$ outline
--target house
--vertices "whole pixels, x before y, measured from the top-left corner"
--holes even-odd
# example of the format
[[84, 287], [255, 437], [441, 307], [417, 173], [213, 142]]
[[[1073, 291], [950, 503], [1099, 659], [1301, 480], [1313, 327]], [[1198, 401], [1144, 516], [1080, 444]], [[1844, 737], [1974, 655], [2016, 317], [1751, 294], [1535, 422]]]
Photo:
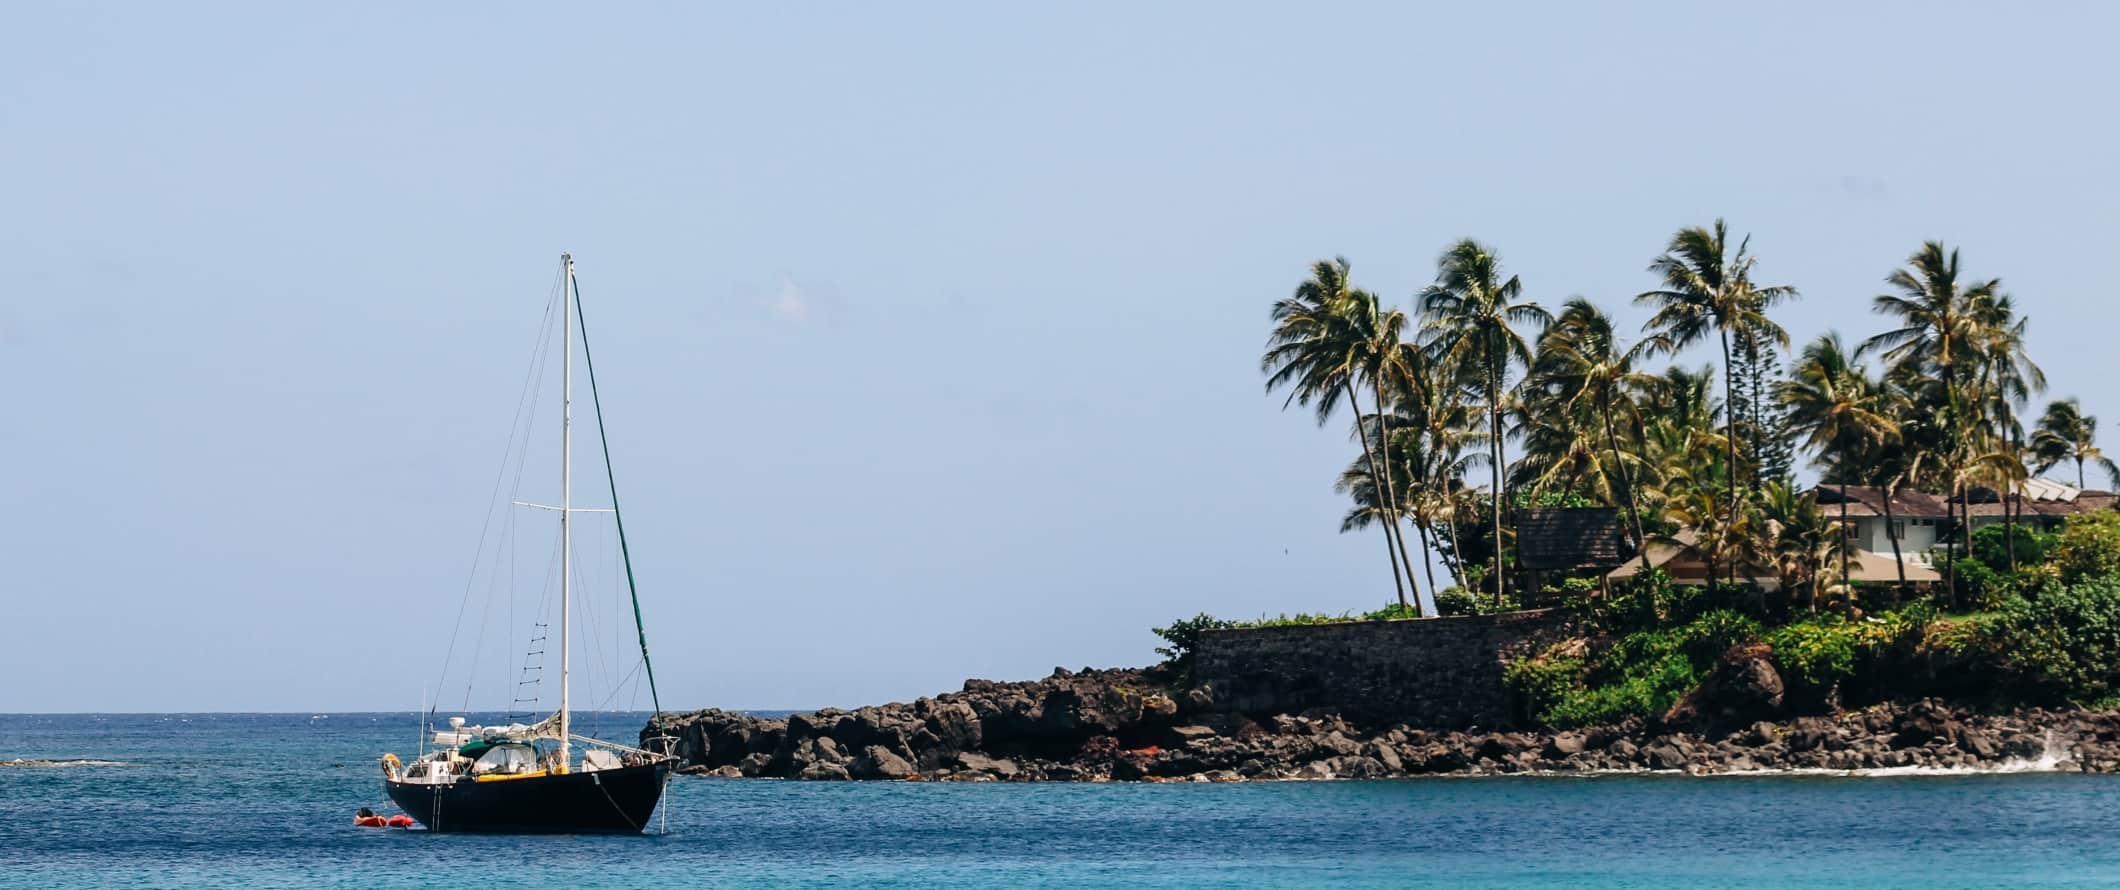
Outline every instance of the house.
[[2071, 516], [2103, 510], [2120, 508], [2120, 496], [2108, 491], [2079, 488], [2045, 478], [2034, 478], [2023, 483], [2021, 490], [2010, 497], [2007, 504], [1993, 488], [1973, 488], [1968, 497], [1972, 528], [1977, 529], [1983, 526], [2006, 521], [2007, 514], [2016, 513], [2020, 522], [2047, 531], [2054, 531]]
[[[1708, 566], [1695, 545], [1697, 538], [1691, 530], [1682, 530], [1667, 541], [1653, 540], [1647, 549], [1647, 567], [1661, 570], [1677, 585], [1702, 586], [1707, 583]], [[1879, 554], [1856, 548], [1849, 552], [1849, 574], [1856, 583], [1893, 584], [1899, 581], [1901, 572], [1888, 553]], [[1781, 580], [1771, 572], [1758, 567], [1739, 567], [1737, 581], [1766, 590], [1778, 589]], [[1909, 558], [1905, 562], [1905, 581], [1910, 584], [1928, 584], [1942, 581], [1942, 575], [1929, 564]], [[1645, 560], [1636, 558], [1607, 574], [1607, 582], [1619, 582], [1641, 573]], [[1717, 566], [1717, 579], [1723, 578], [1728, 568]]]
[[1888, 535], [1883, 491], [1880, 487], [1820, 485], [1815, 492], [1820, 509], [1829, 520], [1840, 521], [1844, 515], [1849, 523], [1848, 538], [1858, 552], [1891, 555], [1895, 550], [1892, 538], [1897, 537], [1897, 552], [1911, 565], [1929, 566], [1928, 552], [1939, 545], [1950, 527], [1952, 504], [1944, 497], [1919, 491], [1905, 490], [1894, 494], [1890, 505], [1891, 527], [1897, 533]]
[[[2059, 527], [2069, 516], [2117, 508], [2120, 497], [2106, 491], [2080, 489], [2042, 477], [2023, 482], [2019, 490], [2006, 498], [1991, 488], [1972, 488], [1965, 500], [1917, 491], [1899, 491], [1890, 501], [1891, 529], [1896, 532], [1898, 550], [1909, 563], [1930, 563], [1930, 551], [1940, 549], [1956, 527], [1956, 513], [1963, 503], [1973, 529], [2006, 521], [2011, 513], [2028, 526], [2050, 531]], [[1870, 486], [1849, 486], [1845, 488], [1851, 542], [1861, 551], [1886, 555], [1893, 553], [1893, 534], [1888, 534], [1881, 488]], [[1842, 487], [1823, 484], [1816, 489], [1818, 503], [1827, 518], [1837, 521], [1841, 518]]]
[[[2010, 514], [2029, 527], [2050, 531], [2061, 526], [2068, 517], [2103, 510], [2120, 509], [2120, 496], [2108, 491], [2081, 489], [2041, 477], [2027, 481], [2006, 499], [1992, 488], [1974, 488], [1962, 502], [1957, 498], [1910, 490], [1897, 492], [1890, 501], [1890, 526], [1881, 487], [1822, 485], [1815, 490], [1819, 507], [1827, 519], [1838, 522], [1846, 511], [1850, 580], [1858, 583], [1893, 584], [1901, 579], [1900, 565], [1893, 560], [1895, 536], [1907, 584], [1940, 583], [1940, 552], [1952, 534], [1962, 505], [1974, 529], [2007, 521]], [[1692, 531], [1683, 530], [1670, 541], [1651, 543], [1647, 550], [1647, 565], [1662, 569], [1676, 584], [1705, 585], [1708, 566], [1695, 548]], [[1739, 569], [1739, 581], [1772, 590], [1779, 581], [1763, 569]], [[1636, 558], [1605, 575], [1608, 581], [1620, 581], [1642, 572], [1644, 560]], [[1718, 576], [1728, 569], [1718, 566]]]

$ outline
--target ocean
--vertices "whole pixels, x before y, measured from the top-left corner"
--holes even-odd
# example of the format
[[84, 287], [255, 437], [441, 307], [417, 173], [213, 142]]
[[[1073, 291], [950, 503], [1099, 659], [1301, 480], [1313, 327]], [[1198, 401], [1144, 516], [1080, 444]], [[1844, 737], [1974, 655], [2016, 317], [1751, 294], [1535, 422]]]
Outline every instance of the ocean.
[[[353, 827], [356, 807], [386, 810], [377, 757], [416, 749], [417, 716], [397, 714], [0, 715], [0, 759], [38, 762], [0, 767], [0, 887], [121, 887], [548, 888], [776, 886], [1001, 887], [1269, 887], [1318, 885], [1398, 887], [2083, 887], [2120, 885], [2120, 778], [2058, 773], [1953, 776], [1517, 777], [1294, 783], [1143, 785], [856, 783], [676, 778], [664, 802], [667, 828], [643, 837], [484, 837]], [[633, 736], [643, 715], [583, 715], [585, 726], [615, 740]]]

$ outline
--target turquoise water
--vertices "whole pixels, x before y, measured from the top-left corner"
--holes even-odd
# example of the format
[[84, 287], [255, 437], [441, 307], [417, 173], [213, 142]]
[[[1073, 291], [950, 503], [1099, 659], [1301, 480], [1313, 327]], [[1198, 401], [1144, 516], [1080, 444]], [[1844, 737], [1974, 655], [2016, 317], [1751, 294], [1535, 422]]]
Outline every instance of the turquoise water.
[[[383, 807], [376, 757], [411, 751], [417, 728], [411, 715], [0, 715], [0, 758], [113, 760], [121, 764], [0, 768], [0, 886], [447, 888], [705, 886], [1199, 886], [1630, 887], [1827, 886], [1950, 887], [2105, 886], [2120, 884], [2120, 778], [2051, 774], [1957, 777], [1508, 778], [1228, 785], [999, 785], [676, 780], [667, 798], [668, 834], [645, 837], [528, 838], [459, 836], [352, 828], [357, 806]], [[603, 734], [622, 739], [642, 722], [632, 716], [604, 719]]]

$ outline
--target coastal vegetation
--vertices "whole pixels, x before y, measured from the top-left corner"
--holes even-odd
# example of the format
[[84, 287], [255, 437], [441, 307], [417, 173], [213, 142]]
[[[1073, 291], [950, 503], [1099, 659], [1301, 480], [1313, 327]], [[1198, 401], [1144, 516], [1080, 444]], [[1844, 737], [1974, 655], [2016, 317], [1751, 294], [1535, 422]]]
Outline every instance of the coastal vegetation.
[[[1633, 343], [1604, 309], [1582, 296], [1542, 305], [1489, 247], [1467, 238], [1444, 248], [1434, 283], [1413, 296], [1411, 316], [1354, 284], [1346, 258], [1318, 262], [1289, 298], [1274, 303], [1263, 367], [1268, 388], [1328, 424], [1344, 410], [1358, 455], [1334, 482], [1352, 500], [1342, 531], [1380, 531], [1400, 605], [1428, 616], [1442, 611], [1434, 601], [1468, 603], [1437, 583], [1431, 563], [1441, 563], [1448, 583], [1502, 608], [1553, 593], [1571, 576], [1520, 570], [1514, 515], [1531, 506], [1600, 506], [1620, 512], [1628, 552], [1643, 556], [1657, 543], [1676, 543], [1700, 555], [1719, 582], [1742, 584], [1770, 575], [1805, 608], [1898, 604], [1916, 593], [1904, 576], [1886, 584], [1852, 579], [1846, 496], [1829, 506], [1795, 484], [1800, 460], [1815, 467], [1828, 488], [1876, 488], [1888, 513], [1906, 492], [1936, 493], [1951, 506], [1949, 526], [1940, 537], [1943, 606], [1962, 609], [1960, 567], [1976, 503], [2003, 503], [2003, 525], [2022, 525], [2021, 499], [2008, 497], [2036, 474], [2067, 465], [2082, 486], [2088, 468], [2120, 470], [2096, 448], [2096, 423], [2073, 398], [2055, 401], [2028, 427], [2023, 415], [2047, 381], [2026, 349], [2028, 321], [1998, 278], [1974, 279], [1941, 241], [1920, 245], [1871, 302], [1885, 329], [1858, 341], [1831, 331], [1794, 349], [1773, 311], [1799, 294], [1794, 286], [1760, 283], [1759, 255], [1723, 221], [1679, 230], [1648, 264], [1652, 287], [1632, 299], [1652, 313]], [[1696, 344], [1713, 346], [1721, 367], [1665, 363]], [[1902, 549], [1899, 517], [1886, 517], [1895, 561], [1925, 558]]]
[[[1548, 306], [1505, 269], [1494, 248], [1466, 238], [1441, 251], [1434, 283], [1413, 296], [1411, 316], [1353, 283], [1348, 260], [1319, 261], [1290, 297], [1275, 304], [1263, 368], [1269, 389], [1328, 424], [1343, 406], [1358, 454], [1334, 482], [1352, 500], [1341, 531], [1381, 531], [1398, 602], [1376, 613], [1227, 622], [1203, 614], [1156, 630], [1170, 644], [1158, 651], [1182, 669], [1200, 632], [1214, 628], [1494, 612], [1541, 604], [1568, 607], [1582, 616], [1581, 636], [1511, 664], [1507, 675], [1534, 720], [1559, 727], [1672, 717], [1735, 657], [1771, 664], [1800, 708], [1932, 692], [1997, 701], [2097, 702], [2120, 692], [2120, 513], [2104, 509], [2057, 518], [2027, 512], [2031, 480], [2061, 466], [2082, 489], [2092, 468], [2120, 478], [2096, 443], [2096, 423], [2073, 398], [2053, 401], [2026, 423], [2048, 381], [2026, 348], [2029, 321], [1999, 278], [1974, 278], [1942, 241], [1919, 245], [1870, 302], [1884, 329], [1854, 341], [1833, 330], [1797, 345], [1773, 314], [1799, 290], [1761, 281], [1760, 255], [1722, 220], [1677, 231], [1647, 266], [1651, 286], [1632, 299], [1651, 314], [1632, 341], [1600, 305], [1579, 295]], [[1603, 507], [1616, 515], [1622, 553], [1639, 568], [1617, 584], [1602, 579], [1609, 565], [1540, 572], [1524, 566], [1515, 518], [1536, 507]], [[1910, 543], [1898, 504], [1913, 494], [1943, 505], [1932, 540]], [[1658, 549], [1693, 557], [1705, 571], [1683, 584], [1651, 564]], [[1851, 506], [1882, 512], [1882, 543], [1857, 542]], [[1693, 346], [1709, 346], [1720, 365], [1688, 366], [1675, 359]], [[1890, 550], [1864, 574], [1862, 545]], [[1795, 476], [1807, 463], [1820, 484], [1807, 490]]]

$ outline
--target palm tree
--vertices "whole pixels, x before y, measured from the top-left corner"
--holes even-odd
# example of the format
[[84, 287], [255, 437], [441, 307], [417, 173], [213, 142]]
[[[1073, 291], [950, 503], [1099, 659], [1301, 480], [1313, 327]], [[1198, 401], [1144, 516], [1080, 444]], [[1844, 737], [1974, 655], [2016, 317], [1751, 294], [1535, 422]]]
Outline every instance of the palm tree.
[[[1794, 427], [1807, 436], [1807, 443], [1833, 471], [1832, 476], [1839, 484], [1840, 526], [1843, 536], [1849, 528], [1847, 487], [1850, 477], [1865, 459], [1898, 432], [1882, 388], [1856, 363], [1837, 333], [1828, 333], [1804, 347], [1791, 378], [1778, 384], [1776, 396], [1789, 408]], [[1841, 578], [1850, 578], [1847, 547], [1840, 548]]]
[[[1907, 267], [1893, 271], [1885, 280], [1896, 291], [1873, 298], [1874, 312], [1897, 317], [1901, 326], [1869, 338], [1864, 348], [1882, 348], [1896, 375], [1908, 381], [1907, 389], [1918, 394], [1916, 401], [1936, 419], [1941, 439], [1936, 446], [1950, 504], [1954, 499], [1969, 520], [1969, 505], [1965, 503], [1970, 464], [1978, 448], [1974, 421], [1980, 416], [1975, 375], [1983, 365], [1982, 344], [1998, 337], [2008, 309], [1999, 278], [1962, 284], [1959, 253], [1931, 240], [1910, 256]], [[1955, 546], [1957, 534], [1968, 529], [1960, 524], [1946, 540], [1950, 591], [1955, 604]]]
[[2095, 443], [2096, 417], [2082, 413], [2079, 401], [2073, 397], [2049, 403], [2030, 439], [2030, 446], [2037, 463], [2037, 471], [2043, 473], [2065, 461], [2072, 461], [2077, 469], [2079, 489], [2085, 486], [2084, 465], [2090, 463], [2099, 466], [2116, 482], [2120, 482], [2120, 466], [2105, 456]]
[[1911, 363], [1926, 364], [1942, 372], [1940, 376], [1947, 388], [1956, 389], [1958, 372], [1973, 360], [1974, 344], [1972, 334], [1976, 302], [1999, 292], [1999, 278], [1961, 287], [1958, 251], [1946, 249], [1941, 242], [1928, 241], [1908, 259], [1908, 267], [1893, 271], [1885, 280], [1899, 292], [1874, 297], [1873, 308], [1876, 313], [1897, 316], [1902, 326], [1871, 337], [1865, 344], [1865, 349], [1885, 348], [1884, 357], [1896, 365]]
[[2015, 571], [2016, 535], [2025, 482], [2030, 476], [2025, 463], [2024, 431], [2016, 413], [2036, 394], [2044, 391], [2047, 382], [2043, 371], [2031, 360], [2025, 347], [2028, 319], [2015, 316], [2012, 297], [1999, 293], [1975, 304], [1975, 351], [1978, 364], [1974, 375], [1975, 399], [1992, 426], [1992, 438], [1983, 450], [1987, 455], [1991, 479], [2002, 484], [2002, 499], [2011, 567]]
[[[1375, 523], [1391, 524], [1396, 514], [1374, 477], [1370, 475], [1370, 468], [1380, 465], [1366, 454], [1345, 468], [1333, 486], [1336, 492], [1350, 496], [1354, 504], [1343, 517], [1340, 528], [1341, 534], [1366, 529]], [[1391, 547], [1395, 539], [1386, 528], [1387, 547]], [[1402, 591], [1399, 602], [1402, 607], [1407, 605]], [[1420, 602], [1419, 589], [1415, 586], [1416, 602]], [[1417, 610], [1416, 614], [1427, 616], [1427, 611]], [[1398, 564], [1396, 558], [1397, 554], [1393, 552], [1394, 566]], [[1381, 466], [1386, 469], [1390, 467], [1388, 463]]]
[[[1402, 341], [1407, 318], [1401, 311], [1383, 309], [1376, 295], [1356, 289], [1349, 306], [1350, 317], [1361, 337], [1358, 376], [1368, 384], [1374, 396], [1376, 427], [1374, 438], [1380, 462], [1390, 445], [1392, 415], [1387, 409], [1385, 390], [1414, 375], [1419, 364], [1418, 353]], [[1383, 472], [1384, 502], [1390, 514], [1387, 534], [1395, 543], [1397, 554], [1416, 602], [1423, 602], [1398, 518], [1405, 502], [1400, 495], [1401, 481], [1394, 472]], [[1422, 608], [1417, 613], [1432, 617], [1433, 609]]]
[[[1703, 435], [1686, 434], [1686, 449], [1669, 454], [1674, 460], [1664, 468], [1661, 507], [1664, 520], [1673, 528], [1691, 530], [1695, 536], [1691, 545], [1706, 563], [1708, 580], [1714, 580], [1718, 564], [1727, 569], [1727, 577], [1734, 582], [1739, 565], [1749, 561], [1748, 545], [1757, 540], [1751, 520], [1755, 518], [1745, 504], [1724, 502], [1725, 478], [1731, 471], [1718, 452], [1722, 435], [1710, 432]], [[1667, 542], [1680, 543], [1675, 536]]]
[[[1385, 448], [1391, 463], [1401, 467], [1404, 477], [1410, 481], [1403, 511], [1412, 518], [1421, 539], [1425, 561], [1432, 538], [1446, 556], [1445, 565], [1460, 588], [1466, 583], [1454, 540], [1447, 551], [1442, 548], [1441, 535], [1452, 532], [1464, 500], [1464, 476], [1470, 465], [1467, 450], [1484, 449], [1485, 435], [1457, 380], [1438, 372], [1424, 351], [1409, 346], [1406, 365], [1411, 372], [1395, 381], [1393, 433]], [[1437, 590], [1430, 565], [1430, 591]]]
[[1503, 393], [1512, 365], [1529, 365], [1531, 349], [1516, 326], [1548, 324], [1550, 315], [1536, 303], [1521, 300], [1521, 283], [1515, 275], [1503, 280], [1495, 251], [1468, 238], [1451, 245], [1439, 258], [1436, 283], [1423, 290], [1419, 297], [1425, 343], [1438, 366], [1462, 380], [1475, 380], [1484, 387], [1485, 405], [1489, 416], [1488, 447], [1494, 499], [1493, 526], [1496, 550], [1492, 561], [1496, 600], [1499, 605], [1504, 598], [1502, 513], [1508, 508], [1503, 483]]
[[1728, 247], [1726, 222], [1718, 218], [1711, 228], [1691, 227], [1676, 232], [1663, 254], [1648, 266], [1661, 280], [1661, 288], [1637, 295], [1636, 303], [1657, 307], [1645, 330], [1655, 331], [1662, 349], [1675, 352], [1715, 332], [1720, 339], [1724, 373], [1729, 522], [1736, 522], [1738, 466], [1734, 380], [1730, 373], [1733, 336], [1759, 338], [1785, 348], [1789, 341], [1786, 331], [1767, 317], [1766, 310], [1799, 294], [1790, 286], [1758, 286], [1750, 279], [1758, 258], [1749, 254], [1749, 236], [1739, 242], [1733, 256]]
[[[1366, 313], [1373, 322], [1374, 296], [1350, 287], [1347, 260], [1316, 261], [1310, 278], [1299, 285], [1292, 296], [1275, 303], [1271, 315], [1275, 325], [1261, 364], [1268, 392], [1281, 388], [1290, 390], [1284, 409], [1290, 404], [1313, 407], [1320, 427], [1330, 419], [1342, 394], [1358, 420], [1355, 424], [1372, 478], [1381, 478], [1378, 453], [1365, 426], [1359, 422], [1360, 409], [1356, 396], [1357, 377], [1369, 368], [1369, 352], [1374, 343], [1373, 326], [1361, 323]], [[1387, 548], [1399, 603], [1406, 606], [1406, 584], [1411, 578], [1402, 578], [1399, 545], [1393, 532], [1396, 521], [1385, 522]], [[1390, 511], [1388, 499], [1381, 508]]]
[[[1641, 518], [1631, 463], [1639, 462], [1639, 455], [1622, 449], [1619, 428], [1622, 415], [1637, 436], [1641, 423], [1640, 407], [1631, 394], [1655, 386], [1657, 377], [1637, 370], [1637, 364], [1651, 344], [1622, 348], [1611, 318], [1587, 300], [1579, 297], [1569, 299], [1541, 338], [1526, 388], [1549, 396], [1558, 410], [1572, 416], [1594, 416], [1611, 461], [1599, 465], [1608, 503], [1626, 507], [1638, 547], [1647, 570], [1646, 530]], [[1560, 428], [1571, 443], [1588, 442], [1578, 423]], [[1534, 450], [1527, 439], [1527, 455]]]
[[[1826, 580], [1834, 575], [1832, 568], [1837, 556], [1840, 569], [1836, 579], [1845, 594], [1853, 592], [1846, 586], [1848, 549], [1841, 526], [1826, 522], [1813, 493], [1800, 493], [1787, 482], [1773, 481], [1761, 487], [1759, 505], [1763, 520], [1761, 531], [1765, 537], [1761, 550], [1769, 559], [1785, 591], [1804, 590], [1806, 601], [1811, 611], [1817, 611], [1818, 595]], [[1852, 596], [1843, 595], [1843, 603], [1852, 609]]]

